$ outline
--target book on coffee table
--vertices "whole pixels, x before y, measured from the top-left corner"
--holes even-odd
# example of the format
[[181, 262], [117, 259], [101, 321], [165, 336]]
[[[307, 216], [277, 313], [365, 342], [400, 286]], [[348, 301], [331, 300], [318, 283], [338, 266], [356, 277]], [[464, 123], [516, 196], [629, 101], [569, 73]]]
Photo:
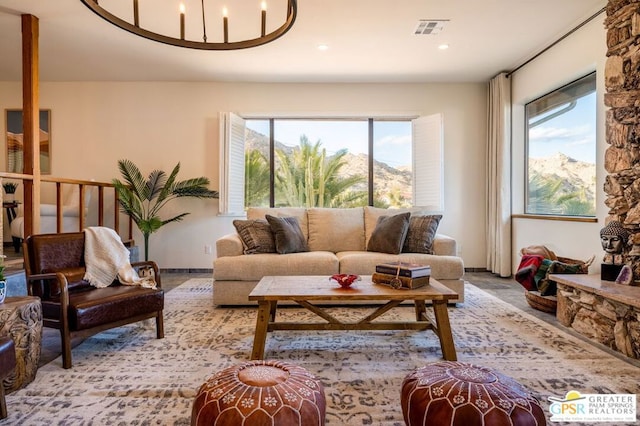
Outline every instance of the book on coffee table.
[[385, 285], [397, 288], [397, 283], [394, 287], [394, 280], [399, 279], [401, 284], [399, 288], [409, 289], [413, 289], [425, 286], [429, 284], [430, 276], [426, 276], [414, 278], [410, 278], [401, 276], [397, 276], [394, 274], [385, 274], [376, 272], [372, 276], [372, 282], [378, 284]]
[[[376, 265], [376, 272], [386, 274], [398, 275], [402, 277], [415, 278], [430, 276], [431, 274], [431, 267], [428, 265], [423, 265], [414, 263], [402, 262], [393, 262], [391, 263], [385, 263]], [[398, 273], [398, 268], [400, 269]]]

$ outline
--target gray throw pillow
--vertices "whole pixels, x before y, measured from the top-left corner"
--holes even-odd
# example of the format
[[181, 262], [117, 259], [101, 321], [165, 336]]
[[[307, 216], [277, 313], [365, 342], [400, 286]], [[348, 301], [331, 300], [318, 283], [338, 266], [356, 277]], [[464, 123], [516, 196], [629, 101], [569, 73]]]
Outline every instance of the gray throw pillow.
[[425, 215], [423, 216], [413, 216], [410, 218], [408, 232], [401, 252], [433, 254], [433, 244], [438, 226], [443, 215]]
[[265, 215], [274, 237], [276, 252], [281, 254], [301, 252], [308, 252], [309, 248], [306, 240], [303, 234], [298, 221], [296, 217], [277, 217], [269, 215]]
[[407, 212], [391, 216], [380, 216], [377, 221], [375, 229], [374, 229], [367, 245], [367, 251], [371, 251], [394, 254], [400, 254], [408, 231], [410, 214], [411, 213]]
[[245, 254], [266, 253], [275, 253], [276, 251], [274, 238], [269, 223], [263, 219], [259, 219], [255, 220], [234, 220], [233, 224], [237, 231], [243, 243]]

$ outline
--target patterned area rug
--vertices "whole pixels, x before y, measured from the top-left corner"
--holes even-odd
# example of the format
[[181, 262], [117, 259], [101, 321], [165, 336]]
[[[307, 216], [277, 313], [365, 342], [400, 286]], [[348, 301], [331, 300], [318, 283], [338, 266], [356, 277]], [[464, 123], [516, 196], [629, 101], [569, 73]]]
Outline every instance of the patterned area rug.
[[[59, 358], [40, 368], [33, 383], [7, 396], [9, 418], [0, 423], [37, 425], [68, 424], [124, 425], [128, 424], [189, 425], [192, 402], [200, 385], [214, 372], [248, 359], [252, 347], [256, 308], [213, 308], [210, 279], [192, 279], [166, 294], [165, 339], [155, 339], [154, 322], [132, 325], [105, 332], [88, 339], [73, 350], [74, 368], [64, 371]], [[562, 397], [571, 390], [587, 393], [640, 393], [640, 369], [543, 322], [468, 284], [463, 306], [449, 310], [459, 360], [494, 368], [522, 383], [539, 399], [544, 410], [548, 412], [548, 396]], [[297, 363], [318, 376], [324, 384], [327, 402], [327, 425], [404, 425], [399, 400], [402, 380], [411, 371], [427, 363], [442, 360], [439, 344], [431, 331], [296, 332], [282, 331], [269, 334], [265, 357]], [[281, 309], [278, 314], [295, 321], [312, 316], [307, 311], [294, 307]], [[388, 318], [413, 317], [413, 308], [403, 307], [390, 312]], [[336, 308], [335, 315], [348, 317], [361, 308]]]

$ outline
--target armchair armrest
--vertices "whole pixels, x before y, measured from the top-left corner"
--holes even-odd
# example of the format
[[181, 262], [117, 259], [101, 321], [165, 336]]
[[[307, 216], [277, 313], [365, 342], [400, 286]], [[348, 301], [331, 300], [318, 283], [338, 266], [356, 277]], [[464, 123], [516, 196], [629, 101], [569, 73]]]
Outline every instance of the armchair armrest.
[[[48, 281], [54, 280], [58, 286], [60, 302], [62, 307], [65, 308], [69, 305], [68, 286], [68, 281], [63, 272], [51, 273], [33, 274], [26, 277], [28, 295], [34, 296], [50, 298], [52, 293], [51, 288], [52, 283], [47, 284]], [[39, 293], [34, 291], [33, 287], [39, 283], [40, 285]], [[66, 309], [63, 309], [63, 316], [66, 317]]]
[[42, 274], [33, 274], [27, 277], [26, 278], [27, 281], [35, 281], [52, 279], [56, 279], [57, 277], [56, 273], [46, 273]]

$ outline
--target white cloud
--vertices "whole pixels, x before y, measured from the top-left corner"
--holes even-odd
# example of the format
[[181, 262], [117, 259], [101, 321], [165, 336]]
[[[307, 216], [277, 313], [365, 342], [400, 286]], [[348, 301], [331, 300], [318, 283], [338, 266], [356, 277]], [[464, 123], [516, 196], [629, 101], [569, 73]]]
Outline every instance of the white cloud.
[[582, 126], [568, 128], [546, 127], [536, 127], [530, 130], [529, 139], [531, 141], [543, 143], [564, 143], [571, 142], [572, 144], [578, 141], [585, 141], [585, 143], [593, 140], [593, 133], [590, 125], [584, 125]]
[[386, 146], [410, 146], [412, 140], [411, 135], [389, 135], [384, 137], [377, 140], [375, 145], [379, 147]]

